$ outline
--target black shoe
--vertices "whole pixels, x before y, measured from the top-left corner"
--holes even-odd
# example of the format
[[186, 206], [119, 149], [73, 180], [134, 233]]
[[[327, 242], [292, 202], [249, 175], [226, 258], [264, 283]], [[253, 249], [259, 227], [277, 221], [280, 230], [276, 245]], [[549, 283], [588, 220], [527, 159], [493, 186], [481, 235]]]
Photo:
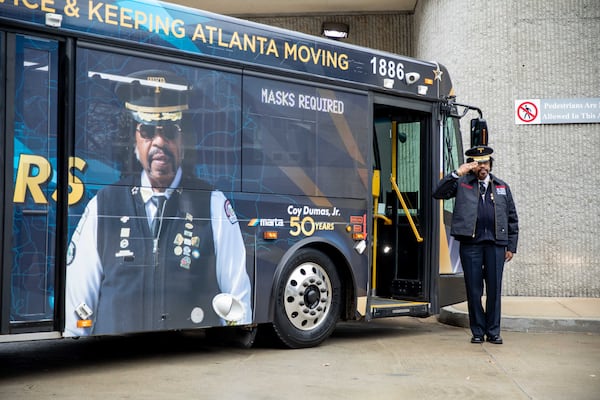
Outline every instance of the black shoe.
[[503, 341], [500, 335], [493, 335], [491, 336], [487, 336], [487, 341], [493, 344], [503, 344]]
[[471, 343], [477, 344], [481, 344], [484, 343], [484, 339], [483, 336], [473, 336], [471, 339]]

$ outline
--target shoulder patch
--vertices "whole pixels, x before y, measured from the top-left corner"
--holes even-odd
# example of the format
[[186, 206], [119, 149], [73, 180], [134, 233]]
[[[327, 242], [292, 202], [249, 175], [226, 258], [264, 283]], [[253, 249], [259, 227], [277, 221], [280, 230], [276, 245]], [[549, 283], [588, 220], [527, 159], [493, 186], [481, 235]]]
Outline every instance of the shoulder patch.
[[231, 224], [234, 224], [238, 222], [237, 217], [233, 208], [230, 201], [226, 200], [224, 204], [224, 209], [225, 213]]

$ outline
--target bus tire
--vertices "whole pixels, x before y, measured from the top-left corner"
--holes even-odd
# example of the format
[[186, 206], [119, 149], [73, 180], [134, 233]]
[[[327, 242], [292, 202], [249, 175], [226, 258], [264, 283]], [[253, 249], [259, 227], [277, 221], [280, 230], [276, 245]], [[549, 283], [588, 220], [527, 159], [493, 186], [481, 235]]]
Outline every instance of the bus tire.
[[301, 348], [317, 346], [327, 338], [333, 331], [339, 318], [342, 298], [340, 278], [331, 259], [318, 250], [307, 248], [296, 252], [283, 268], [276, 289], [273, 327], [276, 334], [283, 344], [290, 348]]

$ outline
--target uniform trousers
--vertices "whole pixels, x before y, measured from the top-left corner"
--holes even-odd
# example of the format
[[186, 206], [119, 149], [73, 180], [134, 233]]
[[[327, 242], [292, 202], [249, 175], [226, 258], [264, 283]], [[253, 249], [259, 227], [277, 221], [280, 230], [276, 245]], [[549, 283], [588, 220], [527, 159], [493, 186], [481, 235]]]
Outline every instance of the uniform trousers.
[[[505, 260], [505, 246], [499, 246], [492, 242], [482, 243], [460, 243], [460, 257], [464, 274], [467, 296], [470, 328], [473, 336], [483, 337], [485, 335], [492, 337], [500, 334], [502, 277]], [[486, 304], [485, 311], [482, 305], [482, 298], [485, 281]]]

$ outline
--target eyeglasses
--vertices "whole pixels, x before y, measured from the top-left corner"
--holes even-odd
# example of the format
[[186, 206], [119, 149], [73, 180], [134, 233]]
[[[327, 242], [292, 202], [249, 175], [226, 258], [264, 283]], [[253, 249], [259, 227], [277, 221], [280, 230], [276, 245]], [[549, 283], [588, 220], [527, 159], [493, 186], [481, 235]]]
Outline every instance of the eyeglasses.
[[177, 125], [169, 125], [161, 126], [147, 125], [139, 124], [137, 127], [137, 131], [139, 132], [141, 137], [145, 139], [150, 140], [154, 139], [156, 135], [159, 135], [165, 139], [170, 140], [168, 141], [175, 139], [181, 132], [181, 128]]

